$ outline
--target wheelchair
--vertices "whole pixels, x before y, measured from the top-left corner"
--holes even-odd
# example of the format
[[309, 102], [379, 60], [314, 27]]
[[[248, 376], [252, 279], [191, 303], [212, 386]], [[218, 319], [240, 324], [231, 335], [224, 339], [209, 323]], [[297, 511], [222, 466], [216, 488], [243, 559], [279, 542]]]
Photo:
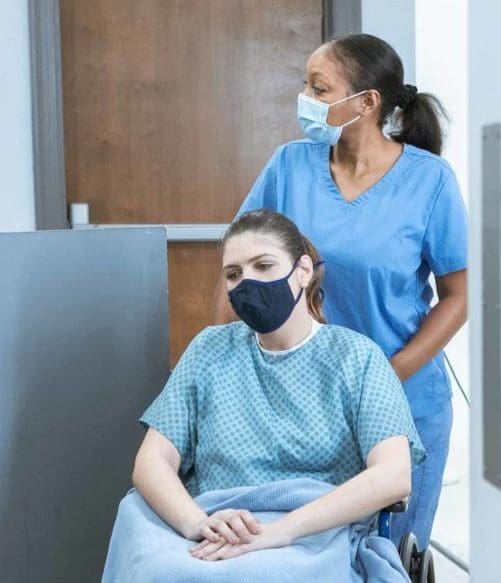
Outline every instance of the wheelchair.
[[[419, 551], [416, 538], [412, 533], [407, 533], [402, 538], [399, 545], [399, 555], [405, 570], [408, 574], [412, 583], [435, 583], [435, 575], [432, 551], [428, 548], [423, 551]], [[378, 535], [390, 539], [391, 537], [391, 515], [394, 513], [405, 512], [407, 509], [407, 501], [402, 501], [385, 508], [379, 512], [378, 521]]]

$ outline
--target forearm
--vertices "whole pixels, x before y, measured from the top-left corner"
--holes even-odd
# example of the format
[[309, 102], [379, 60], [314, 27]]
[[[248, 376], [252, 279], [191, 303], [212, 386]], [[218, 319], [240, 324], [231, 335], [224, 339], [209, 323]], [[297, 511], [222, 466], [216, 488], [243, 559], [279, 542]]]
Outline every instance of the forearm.
[[214, 294], [213, 303], [212, 307], [214, 324], [226, 324], [239, 319], [233, 310], [228, 298], [225, 280], [222, 275], [218, 281]]
[[195, 531], [194, 525], [205, 519], [207, 515], [194, 501], [189, 494], [175, 471], [162, 456], [155, 453], [144, 453], [137, 457], [133, 475], [133, 484], [147, 502], [164, 521], [186, 538], [193, 538]]
[[400, 351], [391, 358], [391, 363], [401, 381], [405, 381], [435, 356], [451, 339], [466, 321], [466, 297], [452, 295], [442, 299], [436, 304], [423, 321], [418, 331], [409, 343]]
[[279, 520], [281, 527], [289, 533], [292, 541], [298, 538], [320, 532], [343, 525], [350, 524], [406, 497], [410, 491], [410, 470], [396, 466], [382, 465], [369, 468], [326, 495], [291, 512]]

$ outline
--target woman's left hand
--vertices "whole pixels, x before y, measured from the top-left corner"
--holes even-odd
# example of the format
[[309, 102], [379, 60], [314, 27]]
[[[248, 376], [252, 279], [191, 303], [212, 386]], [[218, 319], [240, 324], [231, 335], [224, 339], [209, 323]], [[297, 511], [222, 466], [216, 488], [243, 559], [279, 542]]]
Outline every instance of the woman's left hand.
[[284, 528], [278, 521], [266, 524], [261, 524], [262, 530], [261, 534], [253, 535], [251, 542], [234, 544], [229, 543], [224, 539], [217, 542], [212, 542], [206, 539], [193, 547], [190, 551], [192, 557], [209, 561], [222, 560], [236, 557], [246, 553], [269, 548], [277, 548], [290, 545], [292, 541], [290, 537], [284, 532]]

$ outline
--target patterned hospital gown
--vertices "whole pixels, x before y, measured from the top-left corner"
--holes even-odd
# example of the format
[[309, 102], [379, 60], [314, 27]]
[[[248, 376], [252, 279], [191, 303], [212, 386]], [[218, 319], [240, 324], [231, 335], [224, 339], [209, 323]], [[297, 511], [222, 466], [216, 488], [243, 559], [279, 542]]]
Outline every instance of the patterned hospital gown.
[[336, 485], [343, 483], [365, 469], [368, 454], [378, 442], [395, 435], [406, 435], [409, 440], [413, 467], [422, 462], [426, 455], [415, 428], [401, 384], [383, 353], [370, 339], [346, 328], [326, 324], [305, 344], [295, 351], [279, 356], [263, 353], [252, 330], [241, 321], [230, 324], [206, 328], [191, 343], [175, 368], [164, 389], [140, 419], [143, 426], [155, 428], [177, 448], [181, 456], [180, 476], [192, 496], [210, 490], [257, 484], [297, 477], [309, 477]]

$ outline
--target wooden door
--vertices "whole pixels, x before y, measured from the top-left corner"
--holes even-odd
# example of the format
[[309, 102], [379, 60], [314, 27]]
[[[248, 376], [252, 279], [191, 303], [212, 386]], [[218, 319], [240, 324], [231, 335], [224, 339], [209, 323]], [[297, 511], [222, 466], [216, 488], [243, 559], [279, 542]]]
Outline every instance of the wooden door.
[[[321, 41], [322, 0], [140, 0], [60, 0], [62, 47], [66, 175], [68, 202], [89, 202], [92, 223], [106, 224], [229, 223], [267, 159], [279, 144], [301, 136], [296, 121], [296, 95], [302, 88], [306, 58]], [[170, 341], [171, 364], [175, 363], [191, 338], [211, 321], [210, 305], [220, 266], [219, 252], [215, 243], [173, 243], [168, 246]]]

